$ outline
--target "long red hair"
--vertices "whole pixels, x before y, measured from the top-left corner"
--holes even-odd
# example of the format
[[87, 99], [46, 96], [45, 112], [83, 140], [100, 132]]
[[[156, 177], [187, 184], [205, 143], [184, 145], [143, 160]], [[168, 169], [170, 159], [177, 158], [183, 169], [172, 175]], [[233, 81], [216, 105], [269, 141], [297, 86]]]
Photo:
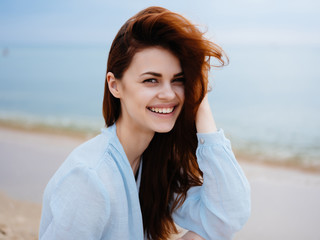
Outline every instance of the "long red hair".
[[[160, 46], [171, 51], [180, 61], [185, 79], [185, 100], [184, 105], [173, 129], [167, 133], [156, 133], [142, 156], [143, 160], [141, 183], [139, 193], [140, 203], [143, 219], [144, 230], [149, 239], [166, 239], [173, 233], [177, 232], [172, 217], [173, 211], [184, 203], [188, 189], [193, 186], [198, 186], [202, 184], [202, 173], [198, 166], [196, 157], [197, 139], [196, 135], [195, 118], [197, 110], [206, 93], [208, 82], [208, 72], [211, 66], [210, 59], [214, 58], [218, 60], [220, 66], [225, 64], [223, 51], [219, 46], [204, 38], [204, 33], [184, 17], [161, 7], [150, 7], [141, 11], [126, 22], [118, 32], [111, 46], [107, 66], [107, 72], [112, 72], [117, 79], [121, 79], [124, 73], [129, 66], [136, 52], [147, 47]], [[103, 113], [106, 125], [110, 126], [116, 122], [121, 112], [120, 101], [111, 94], [106, 80], [103, 104]]]

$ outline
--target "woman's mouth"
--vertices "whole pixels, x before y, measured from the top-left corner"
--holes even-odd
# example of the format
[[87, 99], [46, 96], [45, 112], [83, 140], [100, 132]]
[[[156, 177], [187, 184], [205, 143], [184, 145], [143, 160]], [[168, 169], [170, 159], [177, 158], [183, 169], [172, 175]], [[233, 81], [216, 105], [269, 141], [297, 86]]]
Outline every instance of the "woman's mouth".
[[155, 113], [165, 114], [169, 114], [173, 112], [175, 108], [176, 107], [167, 107], [163, 108], [157, 107], [148, 107], [149, 110]]

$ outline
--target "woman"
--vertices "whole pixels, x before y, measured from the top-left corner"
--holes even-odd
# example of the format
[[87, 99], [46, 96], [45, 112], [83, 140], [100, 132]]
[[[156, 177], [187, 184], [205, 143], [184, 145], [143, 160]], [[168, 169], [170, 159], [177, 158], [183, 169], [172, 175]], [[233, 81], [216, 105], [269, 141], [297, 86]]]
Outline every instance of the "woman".
[[232, 152], [229, 141], [225, 138], [222, 130], [217, 130], [206, 95], [208, 83], [207, 75], [210, 68], [210, 58], [216, 58], [223, 65], [223, 52], [217, 45], [205, 39], [200, 31], [182, 16], [159, 7], [150, 7], [138, 13], [124, 24], [113, 41], [108, 58], [105, 92], [103, 103], [103, 112], [107, 128], [103, 130], [101, 134], [74, 150], [49, 182], [44, 193], [42, 217], [40, 228], [40, 239], [168, 239], [170, 234], [178, 232], [174, 223], [188, 230], [182, 239], [231, 239], [234, 233], [239, 230], [248, 218], [250, 210], [250, 192], [248, 183]]

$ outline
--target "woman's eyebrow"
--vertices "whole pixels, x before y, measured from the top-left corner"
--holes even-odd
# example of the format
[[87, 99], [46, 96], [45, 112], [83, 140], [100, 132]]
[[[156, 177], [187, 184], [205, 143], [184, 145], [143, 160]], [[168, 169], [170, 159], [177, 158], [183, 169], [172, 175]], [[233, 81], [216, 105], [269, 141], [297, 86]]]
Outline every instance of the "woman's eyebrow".
[[[162, 74], [161, 73], [153, 72], [150, 71], [148, 72], [143, 73], [139, 76], [148, 75], [152, 75], [156, 77], [162, 77]], [[180, 77], [184, 75], [184, 74], [183, 72], [179, 72], [181, 73], [174, 74], [175, 79], [176, 77]]]
[[178, 73], [174, 75], [175, 79], [177, 77], [181, 77], [185, 74], [182, 72]]
[[161, 77], [162, 75], [162, 74], [154, 72], [147, 72], [143, 73], [139, 76], [148, 75], [152, 75], [157, 77]]

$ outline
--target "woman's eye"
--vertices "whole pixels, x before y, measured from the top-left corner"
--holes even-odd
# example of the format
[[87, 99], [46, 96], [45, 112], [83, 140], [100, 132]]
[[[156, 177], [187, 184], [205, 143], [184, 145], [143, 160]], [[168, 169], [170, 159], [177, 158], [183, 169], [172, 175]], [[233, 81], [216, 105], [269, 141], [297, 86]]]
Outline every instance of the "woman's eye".
[[180, 83], [184, 84], [185, 82], [185, 78], [181, 77], [179, 78], [177, 78], [173, 80], [173, 82]]
[[155, 79], [147, 79], [142, 82], [146, 83], [157, 83], [157, 80]]

